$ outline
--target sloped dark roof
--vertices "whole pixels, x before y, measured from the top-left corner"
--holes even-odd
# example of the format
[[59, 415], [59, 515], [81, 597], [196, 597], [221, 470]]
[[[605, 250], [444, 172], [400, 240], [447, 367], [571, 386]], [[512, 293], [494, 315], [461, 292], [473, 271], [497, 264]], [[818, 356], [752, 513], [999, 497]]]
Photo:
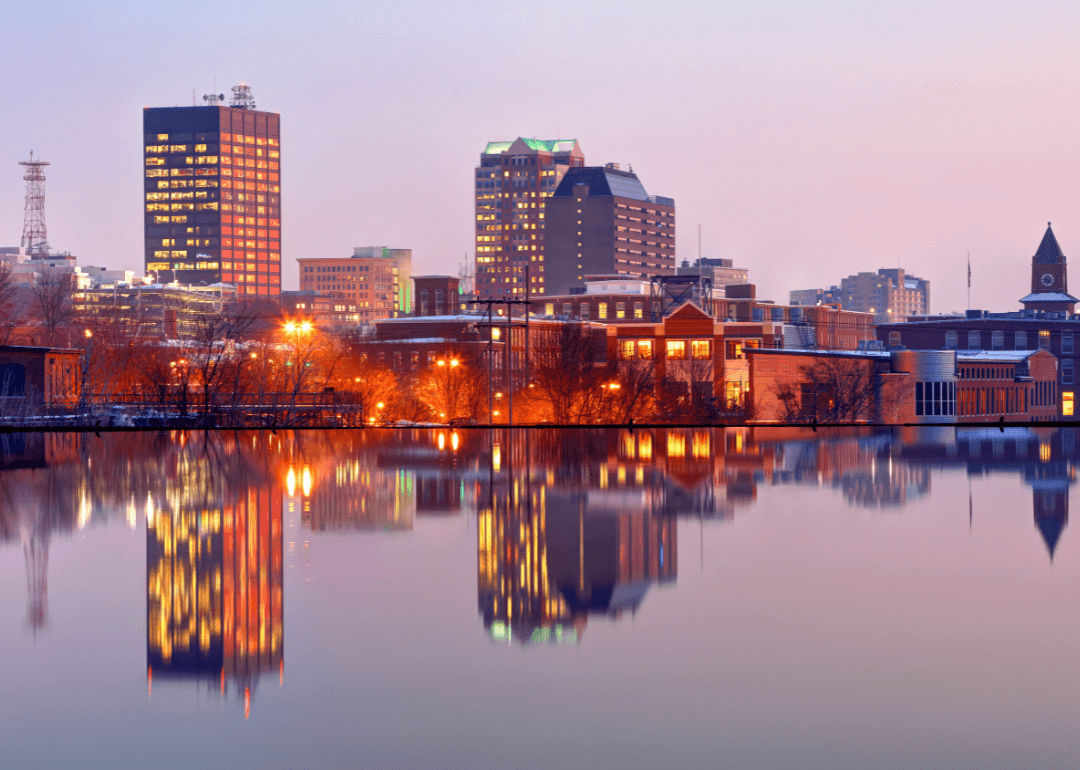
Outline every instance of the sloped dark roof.
[[554, 197], [571, 197], [575, 185], [588, 185], [590, 196], [615, 196], [645, 201], [649, 201], [649, 196], [635, 173], [604, 167], [593, 167], [584, 166], [571, 168], [567, 171], [553, 194]]
[[1061, 264], [1065, 263], [1065, 257], [1060, 247], [1052, 230], [1050, 221], [1046, 231], [1033, 258], [1034, 264]]

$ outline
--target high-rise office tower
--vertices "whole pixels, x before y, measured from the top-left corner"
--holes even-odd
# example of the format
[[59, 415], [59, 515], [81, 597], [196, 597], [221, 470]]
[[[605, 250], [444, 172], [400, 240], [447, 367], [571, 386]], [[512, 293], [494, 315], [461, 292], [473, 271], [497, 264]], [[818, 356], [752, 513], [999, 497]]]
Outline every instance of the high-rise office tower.
[[482, 153], [480, 164], [475, 171], [476, 294], [481, 298], [523, 298], [527, 292], [536, 295], [545, 293], [544, 232], [545, 201], [554, 191], [569, 168], [584, 165], [584, 156], [576, 140], [544, 140], [519, 138], [511, 142], [489, 142]]
[[583, 288], [586, 275], [622, 275], [648, 279], [656, 275], [669, 275], [675, 273], [675, 204], [673, 199], [659, 196], [650, 196], [634, 172], [621, 170], [616, 163], [603, 166], [569, 169], [547, 203], [544, 226], [546, 281], [548, 294], [567, 294], [574, 288]]
[[248, 85], [235, 86], [229, 107], [220, 103], [225, 96], [212, 95], [203, 98], [209, 106], [144, 108], [145, 263], [147, 272], [159, 281], [204, 284], [220, 282], [237, 284], [239, 294], [268, 296], [281, 293], [280, 206], [280, 114], [256, 110]]

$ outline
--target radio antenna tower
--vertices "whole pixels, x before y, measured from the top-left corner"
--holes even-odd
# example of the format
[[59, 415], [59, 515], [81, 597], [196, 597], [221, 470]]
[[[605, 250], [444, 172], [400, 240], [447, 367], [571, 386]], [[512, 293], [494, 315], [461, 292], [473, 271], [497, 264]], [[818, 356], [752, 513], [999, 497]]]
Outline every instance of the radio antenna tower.
[[34, 159], [33, 151], [31, 149], [29, 161], [18, 162], [26, 169], [23, 178], [26, 183], [26, 190], [24, 212], [24, 221], [21, 245], [28, 256], [41, 257], [48, 255], [47, 233], [44, 212], [45, 200], [45, 175], [44, 168], [49, 162]]

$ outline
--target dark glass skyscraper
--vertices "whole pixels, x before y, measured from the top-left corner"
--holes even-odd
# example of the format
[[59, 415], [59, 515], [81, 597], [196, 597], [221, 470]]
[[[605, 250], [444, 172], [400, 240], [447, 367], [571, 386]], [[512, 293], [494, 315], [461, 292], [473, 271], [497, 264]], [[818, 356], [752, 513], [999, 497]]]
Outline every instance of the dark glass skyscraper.
[[249, 91], [244, 91], [228, 106], [144, 108], [145, 263], [147, 272], [163, 282], [175, 280], [192, 284], [235, 283], [240, 294], [267, 296], [280, 294], [281, 266], [280, 233], [280, 114], [253, 110]]

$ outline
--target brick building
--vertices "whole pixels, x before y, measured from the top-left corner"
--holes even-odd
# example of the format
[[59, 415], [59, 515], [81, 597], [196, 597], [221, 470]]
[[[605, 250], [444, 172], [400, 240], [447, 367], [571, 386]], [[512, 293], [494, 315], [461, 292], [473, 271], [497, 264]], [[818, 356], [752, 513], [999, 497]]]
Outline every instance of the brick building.
[[962, 351], [1021, 351], [1046, 350], [1058, 359], [1056, 392], [1058, 416], [1073, 417], [1080, 353], [1077, 344], [1080, 333], [1080, 319], [1071, 312], [1076, 299], [1067, 293], [1067, 276], [1066, 259], [1049, 224], [1031, 261], [1030, 274], [1032, 291], [1020, 300], [1025, 310], [1009, 312], [992, 312], [971, 309], [962, 315], [910, 317], [906, 323], [881, 324], [876, 331], [878, 339], [889, 348], [942, 349]]
[[692, 303], [687, 303], [658, 323], [642, 321], [607, 326], [608, 356], [611, 360], [642, 360], [651, 362], [657, 387], [676, 388], [695, 398], [717, 398], [729, 408], [737, 408], [743, 404], [750, 380], [746, 349], [777, 346], [782, 341], [782, 324], [768, 322], [718, 321]]
[[414, 293], [413, 316], [430, 316], [457, 315], [465, 309], [462, 295], [460, 291], [460, 278], [456, 276], [434, 275], [426, 276], [413, 276]]
[[544, 219], [544, 281], [538, 294], [565, 294], [584, 287], [586, 276], [592, 274], [619, 275], [647, 279], [655, 275], [675, 274], [675, 205], [673, 199], [648, 194], [634, 171], [622, 171], [616, 163], [601, 167], [576, 167], [568, 170], [547, 203]]
[[352, 256], [336, 258], [301, 258], [297, 260], [299, 265], [300, 287], [301, 291], [315, 291], [338, 298], [347, 308], [354, 308], [358, 320], [365, 323], [406, 314], [411, 311], [411, 250], [379, 247], [356, 247]]
[[[757, 299], [755, 284], [733, 284], [726, 287], [727, 296], [702, 297], [698, 294], [687, 294], [698, 308], [718, 321], [781, 325], [783, 345], [791, 347], [848, 350], [855, 350], [861, 343], [874, 339], [872, 316], [862, 312], [842, 310], [833, 305], [798, 306], [777, 304]], [[650, 282], [619, 276], [598, 276], [587, 282], [584, 293], [549, 296], [533, 300], [530, 304], [533, 313], [544, 317], [570, 319], [618, 325], [646, 322], [656, 323], [684, 303], [662, 293]]]
[[82, 352], [77, 350], [27, 346], [0, 346], [0, 407], [6, 413], [26, 407], [73, 405], [78, 399], [81, 386]]
[[1057, 418], [1057, 360], [1045, 350], [997, 351], [914, 350], [840, 351], [750, 349], [750, 385], [754, 419], [760, 422], [809, 421], [882, 422], [894, 424], [1008, 421], [1049, 421]]

